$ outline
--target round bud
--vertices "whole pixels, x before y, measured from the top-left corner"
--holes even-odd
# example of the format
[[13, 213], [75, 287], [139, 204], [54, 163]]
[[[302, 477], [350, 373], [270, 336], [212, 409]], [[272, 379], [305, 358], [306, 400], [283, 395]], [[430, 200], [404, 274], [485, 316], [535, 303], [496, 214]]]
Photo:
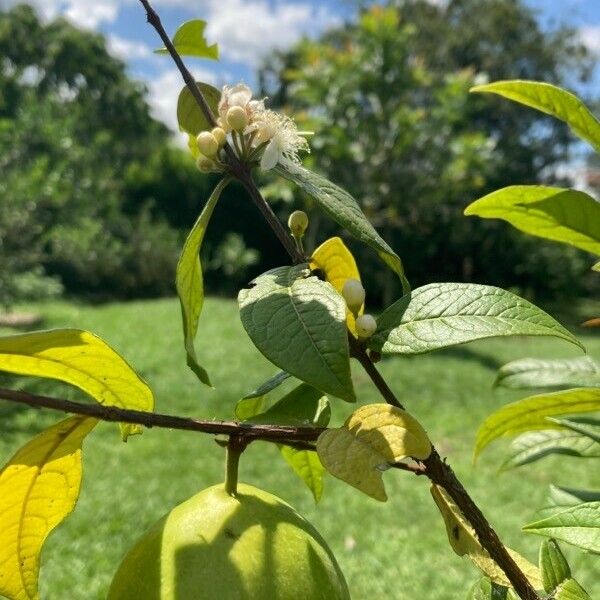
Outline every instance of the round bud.
[[373, 316], [368, 314], [364, 314], [356, 317], [356, 329], [359, 339], [365, 339], [371, 337], [375, 332], [377, 328], [376, 322]]
[[215, 156], [218, 150], [219, 146], [218, 142], [216, 138], [212, 133], [207, 131], [202, 131], [197, 137], [197, 142], [200, 153], [208, 157], [212, 157]]
[[245, 109], [239, 106], [232, 106], [228, 111], [226, 115], [226, 120], [228, 124], [233, 130], [238, 131], [243, 131], [246, 127], [248, 123], [247, 115]]
[[357, 315], [365, 300], [365, 290], [360, 281], [356, 279], [349, 279], [345, 281], [342, 290], [342, 295], [345, 300], [348, 307], [354, 315]]
[[215, 163], [209, 158], [203, 155], [200, 155], [197, 160], [197, 166], [200, 171], [204, 173], [209, 173], [213, 171], [215, 167]]
[[288, 219], [288, 226], [291, 232], [294, 237], [302, 237], [307, 229], [309, 223], [307, 214], [302, 211], [295, 211], [291, 213]]
[[223, 147], [225, 145], [226, 141], [226, 133], [223, 128], [219, 127], [215, 127], [211, 132], [217, 142], [219, 147]]

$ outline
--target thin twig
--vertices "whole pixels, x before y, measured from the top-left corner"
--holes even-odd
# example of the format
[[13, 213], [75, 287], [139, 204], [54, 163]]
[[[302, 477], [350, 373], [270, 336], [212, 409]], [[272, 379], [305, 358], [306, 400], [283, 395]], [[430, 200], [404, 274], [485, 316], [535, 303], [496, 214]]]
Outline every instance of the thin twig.
[[248, 441], [259, 440], [281, 443], [302, 449], [315, 449], [309, 442], [315, 442], [325, 428], [308, 426], [301, 427], [244, 423], [229, 421], [202, 420], [171, 415], [125, 409], [97, 404], [89, 404], [13, 390], [0, 388], [0, 399], [28, 405], [34, 408], [45, 408], [92, 417], [105, 421], [135, 424], [150, 428], [154, 427], [201, 432], [214, 435], [235, 435]]

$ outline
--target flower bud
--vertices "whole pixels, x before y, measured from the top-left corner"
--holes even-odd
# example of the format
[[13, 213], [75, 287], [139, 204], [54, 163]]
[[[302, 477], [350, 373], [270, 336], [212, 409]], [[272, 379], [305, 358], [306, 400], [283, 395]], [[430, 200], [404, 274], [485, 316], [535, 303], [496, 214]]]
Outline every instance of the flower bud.
[[238, 131], [242, 131], [247, 127], [248, 121], [245, 109], [239, 106], [234, 106], [228, 109], [226, 116], [226, 120], [228, 124], [233, 130]]
[[364, 314], [357, 317], [355, 322], [356, 326], [356, 331], [359, 339], [365, 339], [371, 337], [375, 332], [377, 328], [376, 322], [373, 316], [368, 314]]
[[223, 128], [219, 127], [215, 127], [212, 131], [212, 134], [215, 138], [217, 142], [219, 147], [223, 147], [225, 145], [226, 141], [226, 133]]
[[288, 219], [288, 226], [291, 232], [294, 237], [298, 238], [303, 236], [308, 226], [308, 217], [304, 211], [295, 211], [291, 213]]
[[348, 307], [352, 313], [356, 316], [364, 303], [365, 299], [365, 290], [360, 281], [356, 279], [348, 279], [344, 284], [342, 290], [342, 295], [345, 300]]
[[217, 140], [213, 133], [207, 131], [203, 131], [197, 136], [197, 140], [198, 146], [200, 153], [208, 157], [212, 157], [215, 156], [219, 148], [219, 145]]
[[213, 171], [215, 167], [214, 161], [207, 157], [201, 154], [198, 158], [196, 163], [199, 170], [203, 173], [209, 173]]

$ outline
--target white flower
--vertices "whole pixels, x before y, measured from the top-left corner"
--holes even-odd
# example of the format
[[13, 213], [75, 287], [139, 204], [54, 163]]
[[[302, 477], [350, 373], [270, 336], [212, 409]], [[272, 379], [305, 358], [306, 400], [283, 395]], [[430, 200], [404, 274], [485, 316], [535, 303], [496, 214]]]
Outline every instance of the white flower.
[[248, 127], [247, 131], [256, 131], [255, 143], [260, 144], [267, 142], [260, 163], [261, 169], [265, 171], [272, 169], [279, 163], [291, 162], [297, 164], [301, 163], [298, 157], [298, 151], [310, 151], [308, 144], [303, 135], [309, 135], [309, 132], [299, 132], [294, 121], [288, 117], [270, 110], [265, 109], [256, 112], [253, 123]]
[[252, 100], [252, 92], [250, 88], [244, 84], [240, 83], [233, 86], [224, 86], [218, 106], [218, 111], [221, 125], [227, 125], [226, 116], [230, 108], [235, 107], [240, 107], [245, 110], [249, 123], [254, 113], [264, 109], [264, 101]]

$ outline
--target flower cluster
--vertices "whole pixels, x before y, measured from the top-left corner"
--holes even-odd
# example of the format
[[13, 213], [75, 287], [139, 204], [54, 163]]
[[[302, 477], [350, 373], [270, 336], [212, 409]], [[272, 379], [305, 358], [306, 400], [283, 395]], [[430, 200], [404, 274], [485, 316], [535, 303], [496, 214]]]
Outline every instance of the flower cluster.
[[311, 133], [298, 131], [296, 124], [291, 118], [266, 108], [263, 100], [253, 100], [250, 88], [242, 83], [232, 86], [224, 86], [218, 106], [217, 127], [210, 132], [202, 132], [198, 135], [197, 144], [199, 152], [198, 165], [201, 171], [223, 170], [219, 157], [220, 149], [228, 142], [242, 161], [249, 162], [258, 161], [262, 170], [268, 171], [278, 164], [301, 163], [297, 153], [301, 151], [310, 152], [305, 136]]

